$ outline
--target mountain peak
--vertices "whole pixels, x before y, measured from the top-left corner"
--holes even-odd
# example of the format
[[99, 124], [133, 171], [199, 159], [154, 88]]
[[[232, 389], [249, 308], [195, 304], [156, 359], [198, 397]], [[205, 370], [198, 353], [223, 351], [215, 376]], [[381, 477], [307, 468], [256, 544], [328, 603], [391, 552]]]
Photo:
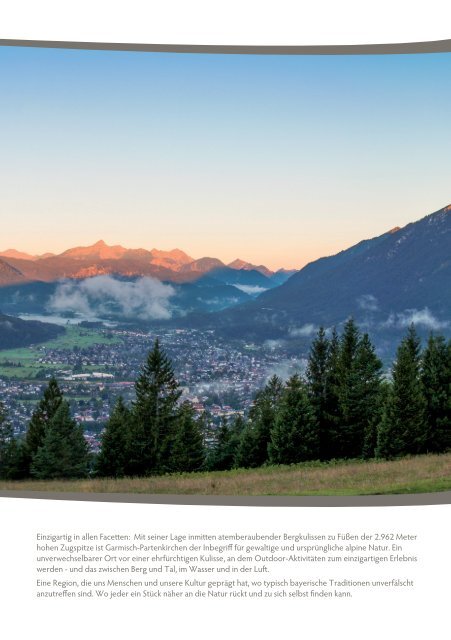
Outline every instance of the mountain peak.
[[225, 267], [224, 263], [218, 259], [209, 257], [203, 257], [181, 266], [179, 271], [182, 273], [191, 273], [193, 272], [206, 273], [215, 269]]
[[237, 269], [241, 269], [246, 267], [249, 263], [246, 262], [241, 259], [238, 258], [236, 259], [227, 265], [228, 266], [231, 268]]
[[237, 270], [248, 270], [257, 271], [268, 277], [269, 277], [275, 273], [263, 265], [255, 265], [251, 263], [244, 261], [238, 258], [233, 261], [227, 265], [229, 268]]
[[150, 251], [151, 261], [153, 265], [169, 269], [175, 271], [179, 271], [181, 267], [194, 261], [193, 259], [184, 252], [177, 248], [169, 251], [159, 250], [154, 248]]
[[81, 246], [69, 249], [61, 254], [62, 257], [69, 257], [75, 259], [93, 258], [102, 259], [118, 259], [124, 255], [127, 251], [125, 248], [119, 245], [111, 246], [107, 245], [103, 240], [99, 240], [95, 244], [88, 246]]
[[19, 251], [15, 249], [7, 249], [7, 250], [0, 252], [0, 256], [6, 258], [11, 258], [27, 260], [35, 260], [36, 256], [31, 255], [27, 253]]

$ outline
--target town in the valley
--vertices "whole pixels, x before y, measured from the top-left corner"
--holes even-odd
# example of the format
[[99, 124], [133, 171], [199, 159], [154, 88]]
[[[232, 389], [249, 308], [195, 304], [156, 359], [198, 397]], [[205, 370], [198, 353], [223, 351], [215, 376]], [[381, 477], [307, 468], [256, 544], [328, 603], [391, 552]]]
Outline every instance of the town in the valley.
[[[229, 420], [238, 415], [247, 415], [257, 391], [275, 374], [285, 378], [305, 368], [305, 361], [284, 351], [283, 346], [270, 342], [260, 345], [239, 341], [230, 342], [210, 331], [200, 331], [192, 329], [171, 329], [152, 331], [101, 327], [95, 329], [71, 326], [66, 330], [85, 341], [86, 346], [62, 344], [44, 343], [17, 351], [0, 351], [0, 394], [13, 424], [16, 435], [24, 433], [34, 409], [51, 377], [55, 376], [64, 395], [69, 400], [73, 416], [84, 428], [86, 437], [93, 451], [99, 450], [101, 433], [118, 397], [122, 396], [126, 402], [132, 403], [134, 398], [134, 382], [157, 336], [171, 361], [182, 393], [180, 401], [190, 402], [197, 414], [205, 416], [208, 429], [212, 435], [223, 419]], [[30, 353], [31, 365], [27, 355], [27, 349]]]

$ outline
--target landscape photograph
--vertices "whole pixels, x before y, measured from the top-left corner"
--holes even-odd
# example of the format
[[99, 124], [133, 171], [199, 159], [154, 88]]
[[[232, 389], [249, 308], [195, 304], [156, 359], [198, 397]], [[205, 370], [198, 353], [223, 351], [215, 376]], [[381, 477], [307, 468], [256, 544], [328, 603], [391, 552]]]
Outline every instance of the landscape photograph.
[[451, 88], [451, 53], [380, 55], [270, 55], [144, 52], [0, 46], [0, 209], [3, 223], [0, 238], [0, 490], [211, 495], [361, 495], [427, 493], [451, 490]]

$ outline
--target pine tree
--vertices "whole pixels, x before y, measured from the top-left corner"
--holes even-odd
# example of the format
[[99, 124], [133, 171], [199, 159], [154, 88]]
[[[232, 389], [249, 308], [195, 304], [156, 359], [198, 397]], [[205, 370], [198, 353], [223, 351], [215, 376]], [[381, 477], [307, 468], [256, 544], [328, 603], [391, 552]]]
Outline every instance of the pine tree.
[[330, 420], [328, 414], [328, 396], [327, 398], [328, 386], [329, 363], [330, 357], [330, 344], [323, 327], [320, 327], [317, 336], [311, 345], [306, 374], [308, 396], [318, 425], [319, 451], [318, 451], [320, 459], [327, 459], [330, 455]]
[[313, 410], [310, 404], [304, 384], [298, 375], [294, 375], [287, 381], [282, 397], [274, 428], [271, 434], [271, 440], [269, 446], [269, 459], [272, 464], [290, 464], [317, 458], [319, 444], [318, 429]]
[[365, 333], [359, 340], [356, 353], [348, 379], [347, 410], [344, 416], [346, 423], [346, 457], [354, 458], [363, 456], [365, 443], [367, 448], [366, 453], [368, 455], [369, 435], [379, 421], [379, 412], [381, 400], [381, 381], [382, 363], [376, 354], [368, 335]]
[[210, 452], [206, 461], [206, 465], [209, 470], [229, 470], [236, 466], [236, 461], [237, 453], [244, 426], [243, 420], [238, 416], [230, 426], [225, 417], [221, 422], [220, 426], [217, 433], [216, 443]]
[[55, 414], [62, 402], [63, 396], [56, 379], [52, 377], [44, 391], [43, 396], [37, 406], [32, 415], [27, 431], [24, 442], [25, 463], [27, 468], [29, 474], [32, 461], [39, 448], [43, 443], [47, 426]]
[[78, 478], [87, 476], [89, 462], [88, 447], [83, 434], [83, 429], [71, 418], [69, 404], [63, 400], [47, 427], [43, 442], [34, 457], [31, 467], [31, 472], [33, 476], [39, 479], [68, 478]]
[[451, 372], [450, 343], [447, 344], [444, 337], [431, 335], [423, 354], [421, 368], [421, 378], [426, 404], [426, 435], [424, 446], [424, 452], [443, 452], [451, 448]]
[[387, 399], [378, 433], [378, 438], [376, 456], [386, 458], [410, 454], [417, 454], [424, 450], [424, 445], [426, 438], [426, 423], [425, 419], [426, 403], [420, 378], [420, 341], [413, 325], [409, 329], [407, 336], [400, 343], [392, 372], [393, 382]]
[[335, 445], [337, 457], [342, 458], [354, 457], [361, 454], [361, 450], [356, 454], [354, 450], [354, 438], [356, 403], [355, 393], [358, 380], [357, 371], [355, 366], [361, 335], [352, 317], [345, 323], [340, 342], [338, 361], [338, 371], [339, 377], [338, 390], [338, 403], [339, 407], [338, 418], [336, 425]]
[[14, 436], [13, 426], [9, 420], [4, 403], [0, 401], [0, 479], [15, 479], [18, 475], [18, 464], [19, 450], [17, 442]]
[[231, 444], [233, 452], [234, 458], [232, 467], [237, 469], [237, 455], [239, 447], [242, 437], [247, 425], [247, 423], [241, 414], [236, 414], [232, 422], [231, 429], [232, 433]]
[[377, 400], [373, 407], [373, 413], [370, 415], [364, 430], [364, 434], [362, 452], [362, 458], [367, 460], [376, 457], [377, 447], [378, 433], [384, 414], [384, 410], [388, 400], [391, 389], [390, 383], [383, 379], [380, 383], [379, 392], [377, 396]]
[[249, 421], [243, 430], [237, 452], [235, 463], [236, 467], [251, 468], [262, 466], [268, 459], [268, 447], [271, 437], [271, 432], [275, 426], [275, 422], [277, 409], [283, 390], [283, 384], [280, 378], [275, 375], [270, 379], [265, 387], [257, 393], [249, 417]]
[[324, 398], [324, 406], [322, 434], [323, 459], [330, 459], [339, 457], [341, 449], [340, 434], [339, 428], [340, 424], [340, 385], [341, 381], [340, 362], [340, 342], [337, 331], [333, 328], [329, 343], [327, 358]]
[[130, 418], [130, 412], [124, 403], [123, 398], [119, 397], [115, 405], [101, 438], [101, 448], [96, 461], [96, 474], [105, 477], [120, 477], [124, 476], [127, 463], [127, 450], [129, 438]]
[[[196, 420], [200, 434], [201, 432], [203, 442], [206, 449], [209, 447], [210, 443], [214, 440], [215, 434], [215, 429], [213, 424], [213, 420], [212, 416], [209, 411], [205, 410], [199, 415], [198, 415]], [[205, 451], [205, 452], [207, 456], [207, 451]]]
[[339, 364], [342, 374], [346, 375], [352, 370], [352, 366], [355, 360], [360, 339], [360, 332], [353, 318], [351, 316], [345, 323], [340, 341], [340, 349]]
[[192, 472], [201, 470], [205, 462], [205, 451], [203, 438], [198, 421], [196, 421], [194, 412], [192, 408], [188, 403], [184, 403], [181, 408], [177, 419], [175, 422], [174, 434], [170, 444], [170, 448], [167, 458], [167, 470], [171, 472]]
[[341, 339], [334, 331], [326, 352], [325, 334], [319, 335], [312, 348], [311, 357], [307, 371], [309, 393], [319, 425], [320, 435], [320, 451], [322, 459], [360, 457], [369, 453], [377, 422], [376, 416], [380, 401], [382, 363], [377, 356], [367, 333], [361, 335], [354, 321], [351, 317], [345, 324]]
[[258, 466], [255, 461], [257, 458], [256, 452], [257, 448], [257, 441], [255, 431], [251, 422], [247, 422], [242, 432], [235, 457], [234, 465], [238, 468], [253, 468]]
[[132, 412], [128, 456], [127, 473], [134, 475], [147, 475], [161, 472], [166, 466], [168, 462], [165, 455], [169, 450], [166, 440], [173, 434], [173, 424], [177, 417], [177, 404], [181, 394], [176, 380], [171, 362], [160, 346], [157, 339], [135, 384], [136, 398]]

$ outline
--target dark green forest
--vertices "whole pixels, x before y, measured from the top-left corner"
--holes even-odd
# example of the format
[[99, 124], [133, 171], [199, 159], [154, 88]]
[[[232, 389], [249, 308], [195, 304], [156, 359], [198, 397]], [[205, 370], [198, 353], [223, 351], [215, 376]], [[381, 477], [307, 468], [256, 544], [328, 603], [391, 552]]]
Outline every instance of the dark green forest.
[[135, 383], [136, 400], [128, 407], [120, 397], [102, 433], [101, 451], [96, 455], [89, 453], [82, 429], [71, 417], [69, 407], [55, 379], [51, 379], [32, 417], [24, 438], [15, 438], [4, 406], [0, 401], [0, 477], [4, 479], [148, 476], [172, 473], [259, 467], [263, 465], [293, 464], [306, 461], [348, 459], [391, 459], [411, 455], [447, 452], [451, 447], [451, 342], [440, 335], [431, 335], [423, 348], [413, 324], [399, 344], [391, 370], [385, 373], [368, 334], [361, 332], [353, 319], [348, 319], [340, 335], [336, 330], [328, 332], [320, 328], [311, 346], [305, 375], [294, 375], [285, 382], [274, 375], [257, 394], [248, 416], [222, 422], [215, 432], [214, 443], [205, 444], [209, 415], [197, 416], [189, 404], [181, 402], [181, 392], [170, 360], [156, 339]]

